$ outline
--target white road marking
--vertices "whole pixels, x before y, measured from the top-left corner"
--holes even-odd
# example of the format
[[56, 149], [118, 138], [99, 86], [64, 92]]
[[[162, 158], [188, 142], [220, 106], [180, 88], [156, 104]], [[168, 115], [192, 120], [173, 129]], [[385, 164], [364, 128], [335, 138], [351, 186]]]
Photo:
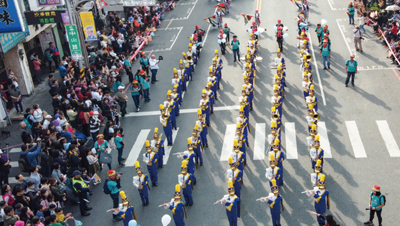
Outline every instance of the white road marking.
[[376, 122], [378, 126], [380, 132], [387, 148], [389, 153], [390, 157], [400, 157], [400, 151], [398, 146], [392, 133], [386, 120], [377, 120]]
[[[165, 157], [164, 155], [163, 164], [166, 165], [167, 163], [173, 146], [167, 146], [167, 138], [165, 138], [164, 143]], [[177, 134], [178, 134], [179, 128], [178, 126], [177, 129], [178, 130], [173, 130], [172, 138], [174, 143], [175, 143]]]
[[328, 137], [327, 130], [325, 122], [318, 121], [318, 133], [320, 136], [320, 143], [321, 147], [324, 151], [324, 158], [332, 158], [331, 148], [330, 145]]
[[347, 40], [346, 39], [346, 38], [343, 31], [341, 26], [338, 20], [336, 20], [340, 31], [343, 37], [344, 41], [345, 42], [351, 56], [353, 53], [354, 52], [352, 52]]
[[[230, 156], [233, 150], [233, 143], [235, 135], [236, 129], [236, 124], [228, 124], [226, 127], [225, 135], [221, 153], [220, 160], [221, 161], [228, 161], [228, 159]], [[245, 145], [244, 143], [243, 145]]]
[[144, 129], [142, 130], [141, 130], [137, 137], [135, 142], [131, 149], [127, 158], [125, 162], [126, 166], [134, 166], [136, 160], [137, 162], [139, 155], [145, 144], [145, 142], [150, 132], [150, 129]]
[[316, 69], [319, 85], [320, 91], [321, 89], [321, 95], [323, 102], [324, 106], [326, 106], [326, 101], [321, 79], [318, 68], [318, 63], [317, 65], [315, 54], [312, 43], [311, 36], [311, 34], [309, 37], [310, 45], [314, 61], [314, 64]]
[[254, 154], [253, 159], [254, 160], [264, 160], [265, 155], [265, 151], [266, 135], [265, 136], [266, 130], [266, 123], [256, 123], [255, 130], [255, 140], [253, 154]]
[[[143, 111], [141, 112], [132, 112], [125, 115], [125, 117], [132, 117], [147, 116], [151, 116], [160, 115], [160, 111]], [[214, 111], [229, 111], [238, 110], [240, 109], [240, 105], [235, 105], [231, 106], [224, 106], [214, 107]], [[185, 113], [197, 113], [197, 109], [199, 108], [194, 108], [192, 109], [180, 109], [180, 114]]]
[[9, 165], [12, 167], [19, 167], [18, 162], [19, 161], [10, 161]]
[[358, 69], [356, 70], [361, 71], [377, 70], [390, 70], [397, 69], [397, 67], [387, 68], [386, 67], [384, 68], [381, 66], [372, 66], [372, 68], [369, 67], [371, 66], [366, 66], [364, 69], [364, 66], [360, 66], [356, 68]]
[[20, 153], [21, 152], [21, 148], [14, 148], [10, 149], [9, 153]]
[[285, 138], [286, 142], [285, 146], [286, 150], [286, 155], [287, 159], [298, 159], [297, 143], [296, 138], [295, 123], [293, 122], [285, 122], [285, 127], [284, 125], [285, 131]]
[[351, 144], [353, 148], [353, 153], [354, 151], [355, 158], [366, 158], [367, 156], [360, 136], [358, 128], [355, 121], [345, 121], [346, 125], [349, 135]]
[[336, 7], [335, 10], [332, 6], [332, 4], [333, 4], [335, 3], [331, 3], [331, 0], [327, 0], [329, 4], [332, 11], [336, 10]]
[[171, 50], [179, 36], [179, 35], [181, 32], [183, 28], [184, 27], [180, 27], [178, 34], [177, 34], [175, 39], [172, 43], [171, 46], [167, 49], [170, 50]]
[[8, 180], [9, 184], [16, 184], [18, 181], [14, 178], [16, 177], [9, 177]]

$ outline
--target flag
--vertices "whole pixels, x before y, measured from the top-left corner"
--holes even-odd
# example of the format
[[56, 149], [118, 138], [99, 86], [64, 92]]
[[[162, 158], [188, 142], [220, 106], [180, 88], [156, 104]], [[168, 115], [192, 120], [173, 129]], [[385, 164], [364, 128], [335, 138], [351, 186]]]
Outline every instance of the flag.
[[211, 24], [213, 27], [217, 26], [218, 22], [217, 24], [216, 16], [215, 15], [211, 17], [209, 17], [203, 20], [206, 20], [206, 22]]
[[219, 8], [223, 13], [226, 13], [226, 8], [224, 3], [218, 5], [216, 5], [215, 8]]
[[290, 0], [291, 2], [295, 4], [298, 8], [301, 8], [302, 6], [302, 0]]
[[246, 14], [239, 14], [242, 15], [244, 18], [245, 25], [250, 21], [253, 16]]
[[305, 13], [304, 15], [303, 11], [301, 11], [296, 18], [298, 20], [303, 19], [301, 20], [305, 21]]

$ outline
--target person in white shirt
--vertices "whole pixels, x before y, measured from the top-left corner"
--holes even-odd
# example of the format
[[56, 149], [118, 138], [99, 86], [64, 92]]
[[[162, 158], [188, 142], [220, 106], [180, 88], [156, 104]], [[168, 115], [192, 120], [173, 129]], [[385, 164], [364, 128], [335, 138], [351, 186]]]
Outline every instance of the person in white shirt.
[[46, 114], [45, 119], [43, 123], [43, 129], [48, 129], [49, 124], [51, 123], [52, 117], [51, 115], [47, 115]]
[[35, 120], [35, 121], [40, 122], [44, 121], [43, 120], [43, 112], [39, 105], [40, 104], [36, 104], [34, 105], [33, 106], [33, 116]]
[[159, 60], [156, 59], [155, 55], [151, 55], [151, 58], [149, 60], [150, 69], [152, 74], [151, 79], [151, 83], [153, 84], [158, 81], [156, 78], [157, 73], [159, 68], [158, 63], [159, 65]]
[[363, 52], [362, 47], [361, 41], [362, 37], [362, 33], [359, 26], [357, 26], [356, 29], [353, 30], [354, 40], [354, 42], [356, 50], [357, 51]]
[[102, 99], [102, 95], [99, 94], [98, 89], [99, 88], [93, 88], [93, 91], [91, 92], [92, 98], [98, 100], [96, 101], [101, 101]]

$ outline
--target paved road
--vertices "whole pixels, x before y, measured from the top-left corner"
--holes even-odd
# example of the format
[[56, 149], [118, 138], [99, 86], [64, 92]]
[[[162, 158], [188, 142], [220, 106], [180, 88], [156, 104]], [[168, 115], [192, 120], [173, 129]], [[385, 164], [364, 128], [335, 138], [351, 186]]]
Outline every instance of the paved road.
[[[395, 178], [399, 178], [400, 172], [398, 168], [400, 153], [398, 146], [400, 129], [395, 112], [399, 111], [397, 95], [393, 95], [399, 84], [398, 72], [385, 57], [385, 51], [372, 34], [372, 28], [367, 28], [363, 54], [356, 53], [360, 71], [356, 76], [355, 87], [344, 88], [345, 72], [344, 63], [355, 50], [352, 35], [353, 25], [348, 25], [345, 2], [329, 0], [325, 1], [311, 1], [310, 19], [311, 23], [310, 33], [316, 65], [313, 60], [314, 83], [319, 101], [320, 124], [319, 129], [323, 149], [332, 155], [325, 161], [324, 172], [327, 176], [327, 188], [331, 194], [331, 212], [341, 225], [360, 225], [368, 219], [367, 203], [373, 184], [379, 184], [388, 201], [383, 213], [384, 225], [395, 225], [395, 203], [400, 199]], [[310, 175], [312, 171], [306, 141], [307, 131], [306, 110], [302, 92], [296, 34], [297, 25], [294, 19], [298, 13], [297, 9], [289, 0], [275, 1], [240, 1], [234, 0], [229, 14], [224, 19], [242, 42], [241, 51], [245, 51], [244, 45], [249, 38], [240, 13], [253, 14], [256, 8], [260, 8], [262, 25], [269, 30], [260, 37], [260, 51], [263, 61], [257, 64], [255, 92], [255, 109], [249, 118], [252, 131], [249, 135], [248, 164], [244, 173], [244, 185], [242, 189], [241, 218], [238, 225], [270, 225], [271, 220], [268, 206], [254, 200], [269, 193], [269, 185], [265, 176], [265, 168], [269, 165], [262, 154], [266, 145], [265, 136], [269, 133], [272, 84], [272, 77], [275, 72], [270, 66], [276, 54], [277, 46], [272, 28], [279, 18], [288, 29], [289, 36], [285, 41], [283, 54], [287, 63], [287, 88], [284, 103], [282, 143], [284, 151], [294, 157], [284, 162], [285, 184], [281, 191], [286, 211], [282, 215], [282, 225], [317, 225], [316, 219], [306, 212], [314, 209], [313, 200], [300, 192], [311, 188]], [[188, 38], [198, 23], [202, 29], [209, 29], [203, 18], [213, 15], [215, 1], [186, 0], [177, 2], [177, 9], [168, 15], [153, 40], [146, 49], [164, 57], [158, 77], [160, 81], [151, 88], [151, 103], [143, 105], [141, 114], [132, 113], [122, 120], [126, 135], [124, 155], [142, 160], [145, 139], [151, 139], [155, 127], [162, 128], [159, 122], [158, 107], [164, 100], [168, 89], [172, 89], [171, 82], [173, 68], [177, 67], [182, 52], [187, 50]], [[225, 213], [224, 206], [212, 204], [226, 194], [227, 186], [225, 175], [228, 164], [223, 155], [223, 142], [232, 138], [228, 134], [238, 115], [238, 103], [242, 82], [241, 64], [233, 63], [232, 51], [228, 48], [228, 52], [224, 57], [223, 79], [216, 106], [221, 108], [211, 116], [211, 127], [209, 131], [209, 148], [203, 152], [204, 164], [196, 173], [198, 181], [194, 191], [194, 206], [187, 208], [187, 225], [229, 225]], [[197, 116], [195, 112], [205, 84], [214, 51], [218, 46], [216, 39], [219, 29], [211, 27], [192, 81], [186, 94], [181, 108], [184, 112], [177, 119], [179, 129], [166, 166], [159, 173], [159, 186], [150, 191], [150, 205], [142, 208], [138, 191], [132, 187], [132, 177], [137, 174], [132, 166], [118, 169], [123, 175], [122, 186], [135, 208], [141, 226], [160, 225], [162, 215], [172, 213], [157, 206], [172, 199], [181, 161], [171, 154], [185, 150], [188, 136], [192, 131]], [[102, 193], [99, 185], [93, 189], [95, 193], [91, 201], [93, 208], [91, 217], [81, 218], [77, 207], [73, 210], [78, 219], [82, 219], [84, 225], [123, 225], [112, 223], [111, 216], [104, 212], [112, 206], [111, 199]], [[316, 36], [313, 30], [320, 19], [328, 20], [332, 43], [332, 69], [324, 72], [318, 49]], [[134, 111], [134, 105], [130, 99], [127, 111]], [[101, 175], [105, 179], [105, 170]], [[144, 111], [149, 116], [142, 116]]]

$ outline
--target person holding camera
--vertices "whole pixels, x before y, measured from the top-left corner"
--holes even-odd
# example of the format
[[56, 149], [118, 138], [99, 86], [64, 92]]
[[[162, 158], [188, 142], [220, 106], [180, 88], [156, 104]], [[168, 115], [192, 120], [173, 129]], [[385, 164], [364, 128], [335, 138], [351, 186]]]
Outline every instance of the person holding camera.
[[363, 52], [362, 47], [361, 39], [362, 41], [363, 37], [362, 39], [362, 33], [359, 26], [357, 26], [356, 29], [353, 30], [354, 40], [354, 42], [356, 50], [357, 51]]
[[[118, 173], [117, 172], [113, 170], [109, 170], [108, 173], [108, 177], [105, 183], [105, 186], [107, 186], [110, 196], [113, 201], [113, 208], [118, 208], [119, 206], [119, 196], [120, 198], [119, 190], [121, 187], [120, 182], [120, 178], [122, 174]], [[122, 220], [123, 218], [117, 214], [113, 214], [113, 220], [114, 222]]]
[[372, 193], [370, 194], [369, 203], [369, 208], [366, 209], [369, 210], [370, 210], [370, 214], [369, 221], [363, 223], [366, 225], [368, 225], [373, 224], [373, 220], [375, 213], [376, 212], [378, 219], [379, 226], [383, 225], [382, 224], [382, 216], [381, 218], [382, 211], [382, 207], [384, 207], [386, 202], [386, 200], [385, 196], [381, 194], [380, 189], [381, 188], [377, 185], [374, 185], [373, 189], [372, 187]]

